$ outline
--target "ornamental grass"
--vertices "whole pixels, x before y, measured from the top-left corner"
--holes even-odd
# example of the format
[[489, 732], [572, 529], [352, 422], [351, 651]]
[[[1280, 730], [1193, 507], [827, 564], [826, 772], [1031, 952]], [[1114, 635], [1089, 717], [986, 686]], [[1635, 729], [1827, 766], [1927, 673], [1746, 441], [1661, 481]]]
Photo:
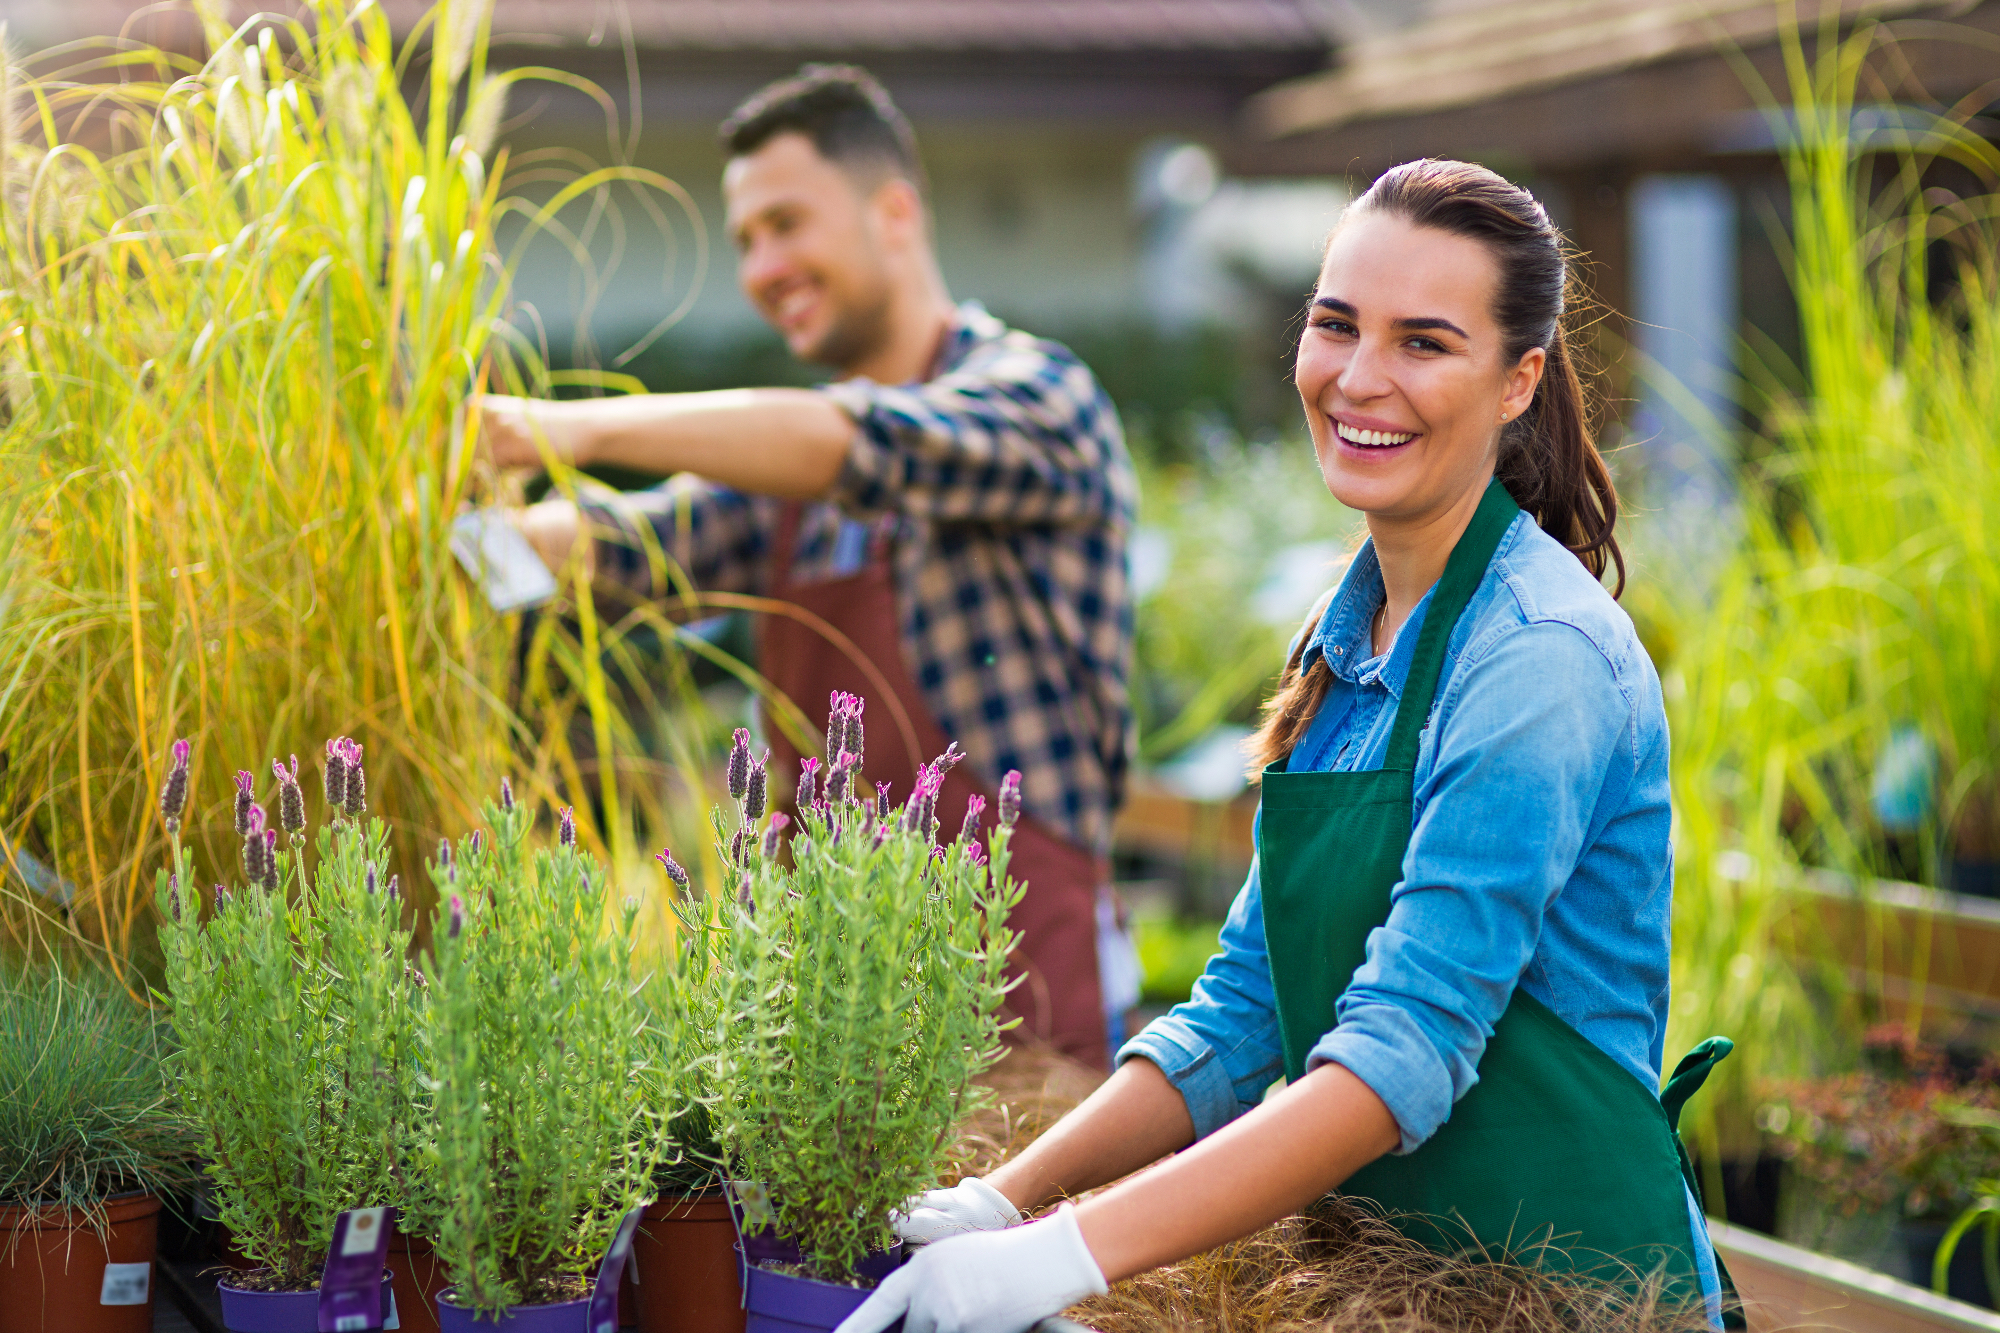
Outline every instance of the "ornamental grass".
[[615, 853], [627, 846], [632, 806], [655, 798], [619, 770], [641, 747], [613, 706], [602, 663], [619, 650], [582, 597], [569, 616], [498, 616], [452, 564], [447, 527], [462, 506], [506, 497], [475, 463], [460, 404], [480, 387], [549, 392], [534, 346], [507, 320], [509, 275], [525, 243], [541, 233], [587, 261], [592, 233], [563, 223], [567, 205], [600, 215], [612, 190], [643, 193], [650, 211], [686, 198], [670, 181], [627, 166], [582, 169], [569, 158], [492, 150], [511, 85], [539, 77], [609, 100], [558, 70], [486, 70], [487, 4], [449, 0], [428, 12], [398, 50], [380, 5], [310, 0], [293, 20], [262, 15], [233, 30], [213, 3], [197, 3], [206, 58], [109, 39], [42, 52], [31, 71], [0, 61], [0, 681], [0, 927], [17, 939], [55, 923], [121, 959], [150, 947], [149, 879], [166, 854], [158, 806], [169, 738], [191, 737], [193, 801], [184, 836], [200, 875], [232, 865], [228, 766], [287, 755], [282, 737], [351, 734], [368, 750], [370, 775], [393, 809], [391, 856], [413, 885], [418, 849], [477, 818], [477, 799], [511, 769], [528, 801], [575, 800], [585, 841]]
[[[1791, 261], [1804, 356], [1794, 367], [1765, 347], [1746, 355], [1767, 428], [1740, 477], [1740, 544], [1697, 602], [1676, 607], [1664, 680], [1672, 730], [1677, 863], [1671, 1054], [1714, 1032], [1735, 1036], [1739, 1047], [1687, 1111], [1707, 1165], [1758, 1145], [1752, 1119], [1759, 1083], [1850, 1064], [1872, 1018], [1895, 1011], [1912, 1036], [1941, 1015], [1925, 993], [1929, 960], [1951, 946], [1924, 924], [1908, 939], [1865, 903], [1877, 877], [1949, 887], [1952, 861], [2000, 861], [2000, 561], [2000, 271], [1995, 265], [2000, 153], [1962, 124], [1976, 106], [1919, 114], [1922, 94], [1903, 88], [1900, 128], [1871, 129], [1864, 102], [1888, 98], [1872, 81], [1886, 30], [1868, 27], [1843, 42], [1823, 33], [1818, 59], [1790, 40], [1792, 111], [1778, 118], [1792, 190]], [[1862, 893], [1866, 936], [1861, 956], [1836, 956], [1798, 890], [1818, 868], [1839, 872]]]

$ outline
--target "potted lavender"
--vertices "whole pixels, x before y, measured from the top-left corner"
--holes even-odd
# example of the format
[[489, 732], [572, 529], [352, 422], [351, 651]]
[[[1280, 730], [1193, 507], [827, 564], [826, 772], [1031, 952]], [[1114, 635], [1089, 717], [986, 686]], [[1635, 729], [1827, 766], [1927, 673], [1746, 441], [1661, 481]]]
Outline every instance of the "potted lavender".
[[[809, 767], [801, 782], [798, 827], [789, 839], [782, 814], [757, 829], [746, 800], [723, 847], [738, 888], [732, 898], [689, 921], [698, 951], [713, 952], [717, 1137], [730, 1165], [746, 1264], [745, 1301], [750, 1332], [835, 1327], [893, 1265], [889, 1214], [902, 1200], [935, 1183], [962, 1117], [979, 1107], [984, 1094], [974, 1081], [999, 1057], [1007, 957], [1015, 939], [1005, 921], [1021, 890], [1006, 877], [1010, 831], [1018, 812], [1018, 777], [1010, 774], [996, 831], [981, 840], [977, 799], [950, 845], [938, 845], [934, 803], [955, 751], [926, 767], [903, 807], [859, 789], [861, 741], [858, 700], [836, 710], [831, 764]], [[737, 768], [748, 746], [739, 736]]]
[[254, 774], [237, 774], [236, 829], [242, 840], [242, 880], [204, 895], [194, 887], [190, 858], [177, 841], [186, 794], [186, 743], [178, 743], [162, 806], [174, 844], [174, 871], [158, 876], [156, 891], [166, 982], [165, 1000], [179, 1044], [168, 1064], [180, 1098], [200, 1136], [222, 1219], [257, 1267], [222, 1284], [224, 1323], [241, 1333], [315, 1326], [320, 1276], [337, 1214], [347, 1209], [394, 1206], [406, 1186], [407, 1147], [425, 1097], [413, 1057], [422, 996], [406, 961], [410, 945], [394, 877], [384, 877], [386, 831], [381, 821], [367, 818], [361, 746], [345, 738], [328, 743], [324, 787], [331, 819], [317, 831], [317, 869], [304, 873], [306, 806], [295, 757], [289, 768], [274, 762], [276, 820], [256, 801]]
[[582, 1327], [595, 1271], [624, 1214], [647, 1200], [658, 1151], [658, 1129], [641, 1105], [647, 1053], [644, 1007], [632, 974], [636, 899], [615, 904], [606, 871], [577, 847], [570, 813], [564, 810], [556, 847], [529, 848], [530, 815], [504, 786], [500, 805], [487, 807], [493, 836], [476, 832], [456, 845], [442, 844], [431, 870], [444, 909], [434, 927], [421, 1036], [430, 1102], [421, 1142], [428, 1188], [410, 1198], [406, 1228], [432, 1242], [452, 1284], [437, 1300], [441, 1328], [575, 1329]]

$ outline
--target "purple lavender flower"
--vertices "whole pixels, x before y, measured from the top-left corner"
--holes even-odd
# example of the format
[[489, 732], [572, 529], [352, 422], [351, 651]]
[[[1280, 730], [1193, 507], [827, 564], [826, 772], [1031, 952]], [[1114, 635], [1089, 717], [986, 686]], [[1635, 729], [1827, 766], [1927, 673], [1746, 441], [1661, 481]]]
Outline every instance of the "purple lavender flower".
[[953, 741], [948, 745], [947, 749], [936, 761], [941, 776], [955, 767], [966, 758], [965, 752], [961, 749], [957, 742]]
[[182, 918], [178, 874], [170, 874], [167, 886], [167, 895], [172, 919], [178, 923]]
[[343, 738], [341, 742], [346, 769], [346, 778], [342, 810], [351, 819], [358, 819], [366, 810], [366, 785], [362, 762], [363, 749], [361, 745], [349, 738]]
[[750, 732], [744, 728], [737, 728], [734, 733], [727, 769], [727, 786], [731, 799], [741, 803], [747, 796], [750, 761]]
[[218, 883], [214, 886], [213, 893], [214, 901], [217, 911], [221, 911], [229, 906], [231, 899], [225, 885]]
[[829, 694], [829, 715], [826, 735], [825, 750], [829, 764], [835, 761], [845, 748], [847, 705], [851, 696], [845, 692], [836, 690]]
[[343, 811], [346, 802], [347, 768], [345, 756], [339, 739], [330, 739], [326, 742], [325, 761], [323, 772], [323, 790], [327, 806], [337, 815]]
[[736, 900], [738, 904], [748, 914], [754, 916], [756, 903], [752, 889], [752, 877], [747, 870], [741, 876]]
[[376, 867], [371, 863], [366, 866], [364, 881], [364, 889], [366, 894], [371, 897], [375, 895], [378, 889], [378, 880]]
[[192, 745], [185, 739], [178, 739], [171, 744], [172, 765], [164, 782], [160, 798], [160, 808], [164, 825], [170, 834], [178, 834], [187, 802], [189, 786], [189, 759]]
[[772, 816], [762, 838], [761, 851], [763, 858], [767, 860], [775, 859], [779, 852], [783, 829], [792, 821], [782, 812], [776, 812]]
[[745, 852], [746, 828], [738, 827], [733, 834], [728, 855], [728, 864], [739, 866], [746, 864]]
[[762, 757], [751, 763], [748, 775], [744, 811], [745, 820], [753, 823], [762, 817], [766, 807], [767, 797], [767, 770], [770, 753], [767, 748]]
[[687, 892], [690, 886], [690, 878], [687, 871], [675, 861], [669, 848], [663, 848], [654, 858], [661, 863], [670, 881], [678, 891]]
[[825, 796], [829, 805], [838, 806], [844, 802], [848, 794], [852, 778], [858, 761], [852, 752], [844, 751], [832, 766], [828, 777]]
[[448, 839], [441, 839], [438, 848], [436, 860], [439, 865], [448, 870], [452, 867], [454, 856], [452, 846]]
[[987, 804], [985, 797], [981, 795], [974, 795], [968, 799], [964, 820], [958, 835], [958, 841], [975, 846], [981, 817]]
[[503, 810], [510, 811], [515, 808], [515, 798], [510, 778], [502, 777], [500, 784], [500, 799]]
[[818, 757], [808, 756], [801, 760], [801, 773], [798, 784], [796, 803], [798, 808], [802, 811], [812, 806], [814, 802], [817, 770], [821, 767]]
[[[247, 884], [254, 887], [262, 887], [271, 873], [267, 863], [269, 845], [265, 838], [266, 815], [261, 807], [249, 802], [239, 820], [239, 828], [243, 835], [242, 862]], [[249, 775], [239, 773], [239, 782]], [[239, 799], [239, 808], [245, 807], [245, 802]]]
[[461, 897], [455, 894], [450, 898], [449, 906], [448, 937], [454, 939], [459, 937], [463, 929], [465, 918], [464, 905]]
[[483, 853], [484, 836], [483, 830], [475, 829], [469, 836], [469, 854], [476, 857]]
[[576, 835], [573, 808], [567, 806], [562, 809], [559, 820], [559, 843], [566, 848], [574, 848], [576, 841]]
[[884, 824], [888, 821], [891, 808], [890, 797], [891, 783], [884, 781], [875, 783], [876, 797], [876, 813], [878, 820]]
[[866, 700], [858, 696], [850, 696], [851, 701], [847, 716], [843, 749], [855, 757], [855, 769], [861, 769], [864, 752], [864, 738], [863, 715]]
[[1017, 770], [1010, 770], [1003, 779], [999, 790], [997, 818], [1002, 829], [1012, 829], [1018, 820], [1021, 808], [1021, 794], [1022, 774]]
[[392, 874], [387, 882], [385, 893], [387, 900], [394, 901], [398, 899], [400, 894], [399, 879], [397, 875]]
[[280, 886], [276, 849], [279, 833], [277, 829], [267, 829], [263, 835], [263, 844], [262, 865], [264, 872], [264, 877], [261, 887], [274, 893]]
[[968, 841], [965, 845], [965, 860], [970, 864], [976, 866], [984, 865], [986, 861], [986, 854], [984, 848], [976, 841]]
[[246, 770], [238, 770], [234, 778], [237, 789], [234, 808], [235, 829], [239, 837], [246, 838], [250, 836], [248, 820], [254, 801], [254, 775]]
[[298, 764], [297, 756], [293, 754], [289, 771], [277, 760], [272, 760], [272, 769], [279, 783], [278, 802], [278, 823], [290, 836], [295, 846], [302, 842], [306, 820], [303, 794], [297, 782]]

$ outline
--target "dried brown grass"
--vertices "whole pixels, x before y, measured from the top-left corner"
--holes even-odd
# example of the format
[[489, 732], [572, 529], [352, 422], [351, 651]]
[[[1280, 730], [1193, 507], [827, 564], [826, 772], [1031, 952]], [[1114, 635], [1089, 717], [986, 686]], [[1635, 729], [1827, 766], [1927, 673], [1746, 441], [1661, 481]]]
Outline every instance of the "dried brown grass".
[[[1117, 1284], [1105, 1295], [1075, 1306], [1068, 1315], [1100, 1333], [1322, 1333], [1539, 1333], [1557, 1329], [1601, 1333], [1691, 1333], [1709, 1328], [1703, 1309], [1663, 1295], [1657, 1283], [1635, 1283], [1637, 1292], [1612, 1282], [1546, 1274], [1521, 1264], [1480, 1262], [1437, 1254], [1407, 1239], [1376, 1214], [1331, 1199], [1308, 1216], [1292, 1216], [1241, 1240]], [[1044, 1048], [1016, 1048], [987, 1076], [996, 1101], [966, 1121], [955, 1160], [966, 1173], [986, 1173], [1011, 1157], [1095, 1089], [1103, 1076]]]

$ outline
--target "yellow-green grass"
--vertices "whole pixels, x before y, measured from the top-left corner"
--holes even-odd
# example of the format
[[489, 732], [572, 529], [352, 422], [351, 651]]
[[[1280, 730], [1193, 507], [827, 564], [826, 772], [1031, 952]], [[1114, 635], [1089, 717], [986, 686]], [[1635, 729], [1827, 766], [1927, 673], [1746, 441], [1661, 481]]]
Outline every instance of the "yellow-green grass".
[[207, 60], [110, 41], [43, 53], [32, 75], [10, 65], [0, 171], [0, 367], [7, 402], [0, 437], [0, 864], [26, 852], [77, 886], [65, 912], [3, 867], [5, 929], [16, 939], [54, 924], [124, 960], [149, 945], [151, 873], [165, 861], [158, 799], [173, 738], [193, 740], [193, 795], [184, 832], [204, 881], [236, 876], [230, 772], [251, 769], [261, 798], [273, 789], [269, 761], [298, 753], [309, 793], [324, 738], [349, 734], [364, 743], [371, 807], [390, 821], [405, 885], [423, 881], [415, 852], [469, 828], [506, 773], [526, 799], [577, 804], [582, 836], [623, 864], [634, 863], [634, 806], [659, 816], [656, 773], [636, 782], [637, 733], [614, 706], [604, 664], [620, 661], [621, 639], [582, 597], [568, 615], [543, 617], [523, 649], [519, 618], [494, 614], [448, 555], [447, 526], [461, 506], [506, 498], [474, 458], [460, 405], [480, 385], [546, 391], [551, 381], [506, 317], [510, 262], [495, 242], [507, 215], [586, 254], [589, 237], [562, 225], [564, 206], [597, 207], [615, 187], [687, 206], [672, 182], [623, 165], [584, 171], [550, 160], [512, 166], [538, 200], [506, 193], [507, 153], [488, 155], [508, 86], [525, 77], [580, 83], [554, 70], [485, 71], [486, 10], [446, 0], [398, 50], [379, 7], [315, 0], [300, 21], [254, 19], [236, 33], [203, 7]]

